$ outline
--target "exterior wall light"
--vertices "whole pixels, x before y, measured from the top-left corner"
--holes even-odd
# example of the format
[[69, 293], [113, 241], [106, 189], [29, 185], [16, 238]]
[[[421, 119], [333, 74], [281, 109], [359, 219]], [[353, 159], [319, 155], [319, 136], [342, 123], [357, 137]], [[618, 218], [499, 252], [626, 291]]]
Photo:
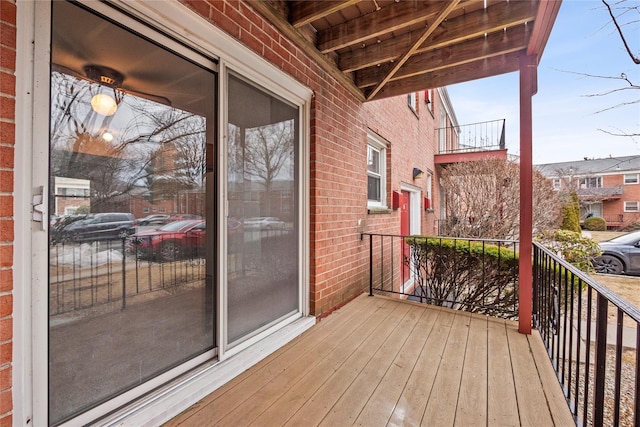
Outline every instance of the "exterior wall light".
[[421, 169], [413, 167], [413, 178], [414, 180], [420, 178], [421, 178], [424, 176], [424, 172]]

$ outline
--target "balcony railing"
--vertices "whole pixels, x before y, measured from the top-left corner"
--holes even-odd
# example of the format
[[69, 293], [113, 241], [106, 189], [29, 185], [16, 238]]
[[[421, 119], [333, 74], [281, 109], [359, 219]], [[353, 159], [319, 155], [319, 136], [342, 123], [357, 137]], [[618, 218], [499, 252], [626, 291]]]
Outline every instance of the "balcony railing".
[[505, 119], [442, 128], [436, 129], [436, 136], [439, 143], [439, 149], [438, 154], [451, 154], [469, 152], [497, 150], [504, 150], [506, 146], [505, 143]]
[[637, 358], [640, 345], [640, 311], [578, 269], [568, 264], [542, 246], [534, 243], [534, 299], [533, 303], [534, 325], [540, 332], [572, 413], [578, 425], [590, 425], [597, 426], [640, 425], [640, 397], [638, 393], [640, 382], [640, 365]]
[[[533, 315], [534, 327], [539, 331], [571, 412], [577, 424], [594, 426], [640, 425], [640, 364], [637, 358], [640, 345], [640, 311], [584, 273], [536, 243], [534, 247], [533, 271], [534, 287]], [[369, 240], [369, 293], [380, 292], [396, 294], [406, 299], [500, 317], [515, 318], [517, 314], [517, 269], [518, 261], [517, 242], [508, 241], [393, 235], [363, 233], [360, 238]]]
[[[168, 292], [175, 293], [203, 286], [211, 278], [207, 277], [204, 236], [199, 237], [186, 235], [186, 241], [176, 242], [175, 236], [153, 236], [131, 236], [108, 240], [93, 240], [82, 243], [66, 241], [53, 244], [49, 248], [50, 310], [51, 316], [71, 316], [84, 311], [104, 311], [124, 309], [129, 304], [146, 301], [164, 295]], [[251, 254], [260, 247], [254, 243], [264, 239], [277, 238], [290, 232], [286, 229], [250, 229], [229, 236], [229, 246], [232, 251], [242, 247], [245, 253]], [[251, 274], [252, 267], [237, 257], [231, 257], [227, 267], [230, 278], [242, 274]]]
[[393, 235], [362, 233], [361, 238], [369, 240], [369, 275], [370, 295], [375, 291], [397, 294], [410, 300], [498, 317], [512, 319], [517, 318], [518, 268], [516, 241]]

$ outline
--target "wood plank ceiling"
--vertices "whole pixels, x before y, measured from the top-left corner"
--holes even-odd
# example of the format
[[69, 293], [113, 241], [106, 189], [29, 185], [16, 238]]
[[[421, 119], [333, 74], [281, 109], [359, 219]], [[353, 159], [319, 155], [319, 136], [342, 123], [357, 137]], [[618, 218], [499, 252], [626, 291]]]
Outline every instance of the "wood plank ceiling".
[[249, 3], [316, 60], [322, 67], [362, 100], [373, 100], [423, 90], [515, 71], [519, 69], [519, 57], [526, 54], [541, 56], [560, 5], [560, 0], [462, 0], [440, 1], [412, 0], [345, 0], [339, 1], [279, 0]]

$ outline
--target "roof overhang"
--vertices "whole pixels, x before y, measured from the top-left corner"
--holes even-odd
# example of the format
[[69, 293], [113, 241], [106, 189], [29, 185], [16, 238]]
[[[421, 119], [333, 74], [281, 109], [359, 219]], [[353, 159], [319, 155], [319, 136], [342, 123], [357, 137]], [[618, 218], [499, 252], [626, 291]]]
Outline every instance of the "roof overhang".
[[291, 1], [270, 0], [247, 3], [266, 18], [360, 100], [373, 100], [518, 71], [520, 56], [531, 56], [540, 60], [561, 4], [561, 0], [501, 0], [488, 2], [481, 0], [424, 1], [420, 0], [404, 1], [389, 0]]

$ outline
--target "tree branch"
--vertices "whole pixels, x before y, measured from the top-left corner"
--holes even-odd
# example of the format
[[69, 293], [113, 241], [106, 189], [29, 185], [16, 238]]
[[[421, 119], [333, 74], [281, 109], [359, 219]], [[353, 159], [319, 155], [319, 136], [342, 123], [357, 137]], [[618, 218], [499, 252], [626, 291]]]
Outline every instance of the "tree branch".
[[632, 60], [635, 64], [640, 64], [640, 58], [636, 57], [631, 50], [621, 29], [617, 21], [617, 19], [613, 13], [612, 9], [606, 0], [601, 0], [603, 4], [607, 7], [609, 14], [618, 32], [626, 50], [628, 54]]

